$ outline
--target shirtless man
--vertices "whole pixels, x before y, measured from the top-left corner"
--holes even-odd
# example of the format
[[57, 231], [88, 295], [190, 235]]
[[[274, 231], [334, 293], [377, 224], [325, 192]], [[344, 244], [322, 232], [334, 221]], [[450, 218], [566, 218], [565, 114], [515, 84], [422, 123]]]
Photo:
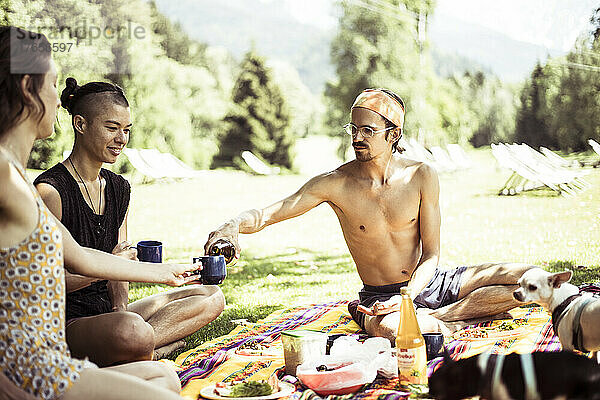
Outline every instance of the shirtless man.
[[[312, 178], [294, 194], [261, 210], [249, 210], [228, 221], [211, 233], [205, 246], [206, 251], [216, 240], [225, 239], [234, 244], [239, 254], [238, 233], [255, 233], [269, 225], [300, 215], [324, 202], [329, 204], [338, 217], [346, 242], [364, 286], [359, 295], [361, 305], [368, 308], [378, 301], [388, 306], [396, 304], [401, 286], [408, 286], [411, 297], [417, 306], [425, 308], [418, 312], [420, 325], [423, 331], [437, 331], [445, 326], [439, 326], [438, 321], [456, 321], [490, 316], [504, 312], [518, 305], [512, 295], [519, 277], [532, 266], [521, 264], [489, 264], [446, 270], [438, 269], [440, 241], [439, 183], [435, 170], [422, 162], [393, 157], [393, 151], [399, 151], [398, 142], [402, 134], [405, 110], [403, 101], [394, 93], [385, 89], [367, 89], [357, 97], [351, 109], [351, 122], [344, 127], [351, 136], [356, 159], [342, 165], [335, 170]], [[349, 310], [356, 322], [372, 336], [395, 338], [400, 314], [395, 311], [382, 315], [369, 316], [356, 311], [358, 301], [349, 304]]]

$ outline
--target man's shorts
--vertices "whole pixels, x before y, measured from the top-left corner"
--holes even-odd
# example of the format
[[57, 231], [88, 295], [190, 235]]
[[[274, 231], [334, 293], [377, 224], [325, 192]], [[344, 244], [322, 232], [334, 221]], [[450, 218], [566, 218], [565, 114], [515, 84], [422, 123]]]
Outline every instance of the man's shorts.
[[[416, 297], [413, 302], [417, 308], [422, 308], [437, 309], [453, 303], [457, 301], [461, 284], [462, 273], [466, 270], [467, 266], [462, 266], [454, 269], [444, 270], [436, 269], [432, 278], [425, 288]], [[377, 301], [383, 302], [388, 300], [392, 297], [400, 294], [400, 288], [408, 286], [408, 281], [400, 283], [378, 286], [364, 285], [359, 294], [359, 300], [352, 301], [348, 305], [349, 311], [353, 319], [360, 327], [364, 329], [364, 323], [365, 315], [356, 309], [359, 304], [369, 308]]]

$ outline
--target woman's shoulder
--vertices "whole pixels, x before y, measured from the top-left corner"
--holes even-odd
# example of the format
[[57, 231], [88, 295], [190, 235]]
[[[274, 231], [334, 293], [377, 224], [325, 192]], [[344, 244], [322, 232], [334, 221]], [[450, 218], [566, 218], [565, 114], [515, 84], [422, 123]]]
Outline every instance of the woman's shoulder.
[[[8, 185], [10, 185], [10, 178], [11, 174], [10, 165], [9, 159], [6, 157], [2, 151], [0, 151], [0, 181], [2, 185], [3, 188], [7, 188]], [[2, 193], [7, 193], [8, 191], [3, 189]]]

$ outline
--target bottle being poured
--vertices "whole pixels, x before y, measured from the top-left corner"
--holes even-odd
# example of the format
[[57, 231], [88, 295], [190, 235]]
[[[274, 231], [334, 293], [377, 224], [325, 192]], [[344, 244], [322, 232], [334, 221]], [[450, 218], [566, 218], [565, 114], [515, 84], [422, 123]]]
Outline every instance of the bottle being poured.
[[413, 384], [427, 384], [427, 364], [426, 347], [425, 342], [420, 330], [412, 300], [408, 294], [408, 288], [401, 288], [402, 298], [400, 308], [400, 319], [396, 341], [397, 360], [400, 383], [404, 385]]
[[208, 255], [213, 256], [223, 255], [225, 259], [227, 265], [230, 266], [234, 265], [237, 261], [236, 252], [234, 245], [228, 241], [223, 239], [220, 239], [213, 244], [212, 244], [208, 251]]

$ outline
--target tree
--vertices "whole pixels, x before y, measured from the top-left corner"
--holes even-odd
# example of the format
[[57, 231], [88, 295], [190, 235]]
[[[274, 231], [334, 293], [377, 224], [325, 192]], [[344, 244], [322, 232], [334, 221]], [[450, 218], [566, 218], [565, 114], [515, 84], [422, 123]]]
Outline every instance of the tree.
[[600, 140], [600, 126], [597, 122], [597, 117], [600, 113], [600, 8], [597, 8], [590, 19], [594, 26], [587, 36], [580, 37], [572, 51], [565, 56], [549, 59], [543, 67], [538, 63], [532, 73], [531, 78], [526, 84], [521, 95], [522, 102], [517, 121], [517, 139], [535, 146], [543, 145], [566, 151], [582, 151], [588, 149], [587, 139]]
[[535, 147], [543, 146], [550, 147], [555, 147], [556, 143], [549, 130], [549, 125], [548, 112], [549, 101], [546, 97], [547, 78], [542, 67], [538, 61], [531, 75], [530, 79], [525, 85], [521, 94], [521, 107], [517, 115], [515, 139], [518, 142], [523, 142]]
[[320, 134], [322, 130], [321, 127], [323, 110], [322, 96], [311, 93], [309, 89], [302, 81], [296, 68], [287, 62], [283, 61], [279, 61], [269, 60], [268, 66], [271, 70], [273, 80], [285, 95], [285, 99], [290, 113], [290, 129], [292, 133], [296, 138], [305, 137], [311, 134]]
[[[82, 29], [68, 29], [82, 27], [78, 22], [83, 15], [87, 26], [97, 25], [101, 22], [100, 7], [95, 4], [73, 0], [59, 0], [51, 3], [39, 0], [1, 0], [0, 5], [0, 20], [7, 24], [39, 32], [44, 33], [51, 43], [64, 43], [69, 45], [68, 51], [53, 51], [53, 58], [58, 67], [58, 81], [60, 85], [67, 76], [75, 76], [78, 80], [95, 79], [101, 78], [106, 71], [106, 65], [112, 58], [110, 51], [106, 49], [106, 42], [101, 38], [94, 42], [94, 46], [77, 45], [81, 41], [86, 39], [87, 32]], [[62, 152], [72, 145], [73, 137], [68, 133], [71, 125], [71, 120], [65, 111], [59, 111], [58, 116], [58, 122], [55, 126], [55, 135], [45, 141], [35, 141], [27, 167], [42, 169], [50, 167], [62, 157]]]
[[166, 16], [159, 12], [155, 0], [149, 2], [152, 18], [152, 28], [155, 35], [159, 38], [159, 42], [168, 57], [186, 65], [203, 65], [205, 58], [205, 53], [207, 45], [191, 39], [183, 29], [180, 23], [174, 23]]
[[242, 151], [248, 150], [269, 163], [278, 165], [288, 168], [292, 168], [292, 149], [294, 142], [294, 137], [289, 130], [290, 120], [289, 111], [279, 88], [271, 79], [270, 71], [265, 65], [264, 59], [252, 50], [245, 55], [240, 67], [240, 74], [236, 81], [233, 91], [232, 98], [234, 104], [224, 120], [228, 127], [220, 142], [220, 150], [213, 160], [213, 166], [235, 166], [244, 168], [244, 164], [240, 157]]
[[[74, 77], [81, 84], [91, 81], [111, 81], [123, 87], [130, 102], [134, 126], [130, 144], [135, 147], [151, 147], [170, 152], [197, 167], [208, 168], [217, 149], [216, 136], [221, 130], [222, 119], [226, 112], [232, 84], [230, 55], [210, 52], [209, 48], [186, 37], [174, 42], [175, 46], [164, 48], [165, 43], [182, 33], [177, 26], [168, 22], [158, 11], [142, 0], [55, 0], [51, 2], [39, 0], [0, 0], [0, 21], [44, 33], [51, 43], [69, 43], [68, 51], [53, 51], [53, 58], [57, 65], [59, 91], [63, 89], [65, 77]], [[64, 151], [71, 148], [73, 141], [71, 118], [65, 110], [60, 109], [54, 136], [44, 141], [35, 142], [28, 165], [31, 168], [45, 169], [60, 161]], [[127, 157], [121, 157], [115, 169], [123, 172], [128, 168]], [[137, 28], [142, 32], [142, 39], [131, 31]], [[193, 49], [203, 49], [194, 54]]]
[[[402, 97], [411, 113], [405, 124], [405, 131], [415, 133], [421, 129], [425, 131], [440, 131], [440, 117], [429, 96], [433, 96], [435, 80], [426, 52], [428, 43], [420, 43], [417, 34], [417, 27], [422, 17], [421, 30], [426, 24], [427, 17], [434, 8], [430, 1], [409, 0], [401, 2], [396, 0], [379, 1], [377, 8], [367, 9], [348, 2], [341, 2], [342, 11], [339, 21], [339, 30], [331, 45], [331, 57], [336, 69], [337, 80], [326, 85], [325, 94], [327, 110], [326, 125], [330, 127], [330, 134], [343, 136], [341, 127], [348, 121], [350, 108], [355, 97], [363, 90], [370, 87], [384, 87], [392, 90]], [[349, 144], [349, 140], [345, 140], [341, 149], [341, 154]], [[405, 10], [400, 12], [401, 3]]]
[[596, 42], [600, 39], [600, 7], [594, 11], [594, 12], [590, 20], [593, 26], [592, 34], [593, 38], [593, 41]]
[[600, 41], [596, 41], [595, 48], [585, 44], [579, 44], [577, 48], [566, 56], [566, 61], [560, 66], [562, 73], [559, 88], [559, 93], [553, 106], [552, 126], [559, 147], [564, 150], [581, 151], [588, 149], [587, 139], [600, 140], [600, 126], [597, 121], [600, 114], [600, 54]]

